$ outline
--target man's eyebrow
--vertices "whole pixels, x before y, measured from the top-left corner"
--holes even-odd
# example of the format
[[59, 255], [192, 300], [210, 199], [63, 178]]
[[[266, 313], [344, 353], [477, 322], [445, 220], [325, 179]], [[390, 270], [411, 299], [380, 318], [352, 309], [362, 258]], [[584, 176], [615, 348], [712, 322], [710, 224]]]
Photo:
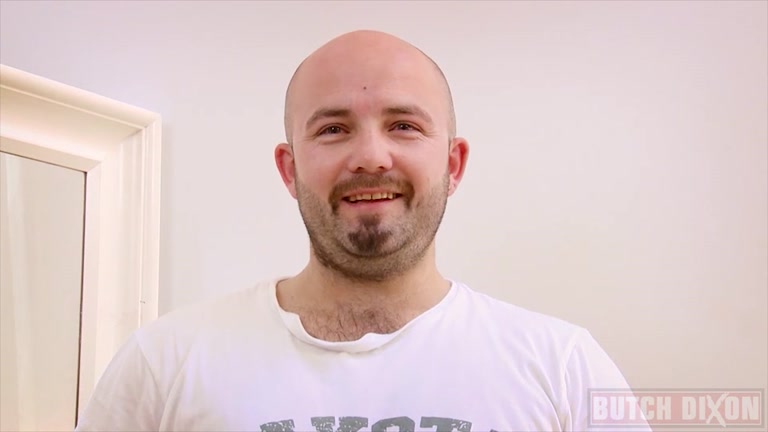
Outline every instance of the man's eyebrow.
[[[350, 117], [352, 114], [350, 109], [345, 108], [323, 107], [316, 110], [310, 117], [306, 123], [305, 129], [310, 129], [314, 123], [326, 118]], [[429, 124], [433, 123], [431, 116], [423, 109], [416, 105], [397, 105], [384, 108], [382, 111], [384, 115], [413, 115], [421, 118]]]
[[416, 116], [421, 118], [428, 123], [431, 124], [433, 123], [431, 116], [423, 109], [416, 105], [395, 105], [397, 106], [388, 107], [383, 110], [384, 115], [411, 115]]
[[314, 123], [320, 120], [325, 118], [342, 117], [349, 117], [351, 114], [351, 110], [342, 108], [337, 108], [323, 107], [315, 111], [310, 117], [306, 123], [305, 129], [310, 129]]

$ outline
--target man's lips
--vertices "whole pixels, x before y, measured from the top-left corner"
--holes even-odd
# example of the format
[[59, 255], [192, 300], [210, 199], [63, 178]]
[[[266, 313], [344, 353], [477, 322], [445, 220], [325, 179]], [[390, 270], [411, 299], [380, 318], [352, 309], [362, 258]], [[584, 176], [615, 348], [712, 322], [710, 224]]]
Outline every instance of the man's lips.
[[359, 190], [345, 195], [341, 200], [351, 203], [373, 202], [382, 201], [391, 201], [403, 195], [398, 192], [387, 190]]
[[411, 182], [382, 175], [359, 174], [350, 179], [339, 183], [332, 190], [329, 198], [329, 202], [334, 211], [341, 205], [360, 206], [367, 205], [371, 206], [381, 204], [393, 203], [404, 199], [407, 205], [415, 193]]
[[390, 209], [394, 209], [398, 207], [398, 203], [402, 201], [401, 197], [397, 197], [393, 198], [369, 199], [363, 199], [355, 201], [344, 199], [339, 203], [341, 207], [354, 214], [361, 212], [367, 213], [370, 212], [380, 213], [381, 212], [388, 213]]

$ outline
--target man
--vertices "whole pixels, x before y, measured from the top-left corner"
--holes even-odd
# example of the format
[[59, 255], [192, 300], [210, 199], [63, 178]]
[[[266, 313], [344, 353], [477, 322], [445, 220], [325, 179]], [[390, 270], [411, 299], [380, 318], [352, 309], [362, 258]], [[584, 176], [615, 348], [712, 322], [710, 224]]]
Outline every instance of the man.
[[313, 53], [299, 66], [287, 90], [285, 113], [286, 143], [277, 145], [274, 155], [279, 173], [292, 196], [296, 198], [311, 241], [309, 264], [295, 277], [275, 279], [207, 305], [172, 312], [135, 333], [110, 364], [82, 418], [78, 430], [345, 431], [545, 431], [589, 429], [589, 388], [628, 388], [623, 376], [587, 331], [573, 325], [494, 300], [440, 274], [436, 266], [434, 239], [449, 197], [461, 181], [468, 158], [468, 141], [455, 135], [455, 120], [449, 87], [439, 68], [422, 52], [398, 38], [378, 32], [360, 31], [339, 36]]

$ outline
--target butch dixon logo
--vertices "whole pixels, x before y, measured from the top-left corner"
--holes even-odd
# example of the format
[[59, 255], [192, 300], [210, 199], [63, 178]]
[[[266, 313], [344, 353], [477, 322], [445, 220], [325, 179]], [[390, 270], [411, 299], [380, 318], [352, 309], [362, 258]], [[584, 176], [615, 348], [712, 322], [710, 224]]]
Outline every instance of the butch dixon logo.
[[641, 426], [647, 422], [651, 427], [704, 427], [709, 426], [735, 428], [763, 428], [765, 424], [764, 411], [764, 389], [740, 389], [656, 390], [597, 389], [589, 391], [590, 409], [590, 426], [636, 425]]

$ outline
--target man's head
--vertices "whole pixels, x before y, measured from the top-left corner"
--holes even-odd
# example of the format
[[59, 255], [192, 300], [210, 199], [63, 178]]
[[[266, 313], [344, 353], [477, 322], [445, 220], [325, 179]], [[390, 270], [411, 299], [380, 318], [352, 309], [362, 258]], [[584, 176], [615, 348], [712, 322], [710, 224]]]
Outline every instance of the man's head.
[[[371, 31], [358, 31], [343, 35], [331, 41], [313, 54], [316, 55], [319, 51], [335, 42], [343, 42], [345, 38], [358, 38], [358, 42], [363, 44], [363, 48], [373, 47], [369, 45], [367, 47], [365, 38], [375, 39], [380, 38], [389, 39], [396, 44], [403, 45], [406, 49], [415, 50], [425, 59], [429, 61], [436, 73], [435, 79], [443, 86], [445, 101], [449, 110], [449, 121], [448, 128], [451, 139], [456, 135], [456, 121], [452, 95], [446, 78], [443, 72], [436, 62], [422, 51], [416, 47], [411, 45], [406, 42], [384, 33]], [[284, 121], [284, 125], [287, 143], [292, 144], [293, 128], [293, 114], [295, 97], [294, 84], [303, 68], [304, 64], [312, 58], [312, 55], [301, 63], [295, 71], [288, 85], [285, 98]]]
[[287, 141], [275, 149], [276, 164], [286, 185], [298, 204], [309, 234], [313, 253], [318, 262], [347, 278], [368, 281], [382, 281], [405, 272], [421, 261], [432, 246], [449, 195], [453, 193], [463, 174], [468, 152], [467, 140], [455, 137], [455, 118], [448, 84], [437, 65], [417, 48], [393, 36], [373, 31], [359, 31], [343, 35], [327, 43], [303, 61], [293, 77], [286, 93], [285, 124]]

